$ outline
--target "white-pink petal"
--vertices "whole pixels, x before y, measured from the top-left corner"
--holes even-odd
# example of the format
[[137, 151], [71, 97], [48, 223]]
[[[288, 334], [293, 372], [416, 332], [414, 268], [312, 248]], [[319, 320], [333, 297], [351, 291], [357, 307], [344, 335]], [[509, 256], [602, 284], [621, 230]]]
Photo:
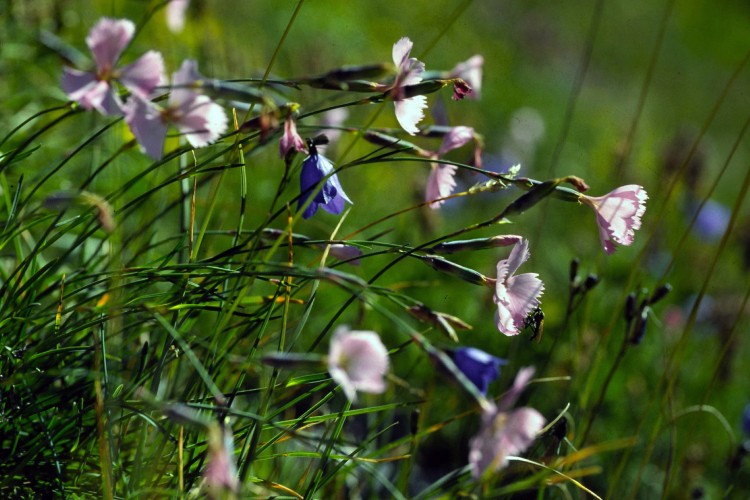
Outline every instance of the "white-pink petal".
[[109, 71], [114, 67], [122, 52], [126, 48], [133, 36], [135, 31], [135, 26], [132, 21], [125, 19], [120, 19], [102, 18], [92, 28], [87, 37], [86, 42], [92, 53], [99, 71]]
[[160, 109], [150, 102], [143, 99], [138, 96], [133, 95], [123, 107], [126, 122], [140, 145], [147, 155], [156, 160], [161, 159], [163, 152], [163, 148], [167, 130], [167, 126], [163, 120]]
[[167, 6], [165, 11], [167, 26], [174, 34], [182, 31], [185, 25], [186, 13], [189, 4], [189, 0], [171, 0]]
[[592, 197], [581, 194], [581, 201], [591, 207], [595, 212], [601, 242], [606, 253], [611, 255], [615, 250], [615, 244], [628, 246], [634, 242], [634, 232], [641, 227], [641, 218], [645, 212], [648, 196], [645, 190], [639, 185], [627, 185], [618, 188], [602, 197]]
[[186, 104], [184, 103], [179, 109], [174, 120], [175, 125], [193, 147], [200, 148], [214, 142], [226, 131], [228, 123], [227, 117], [222, 107], [203, 95], [196, 95], [193, 100]]
[[166, 81], [163, 58], [159, 52], [153, 50], [144, 54], [137, 60], [121, 69], [119, 80], [127, 89], [145, 99], [150, 98], [157, 86], [165, 85]]
[[393, 46], [392, 51], [392, 55], [393, 61], [396, 66], [400, 70], [403, 63], [408, 60], [411, 50], [413, 46], [413, 42], [407, 37], [401, 37]]
[[453, 191], [456, 185], [455, 176], [457, 168], [455, 165], [437, 163], [433, 163], [427, 183], [425, 197], [425, 201], [432, 202], [429, 207], [437, 210], [444, 202], [444, 200], [432, 201], [449, 196]]
[[387, 372], [389, 363], [387, 350], [380, 339], [377, 333], [370, 331], [356, 331], [350, 330], [346, 327], [339, 327], [334, 333], [330, 346], [328, 358], [328, 370], [333, 380], [339, 384], [350, 401], [355, 402], [357, 391], [376, 393], [383, 393], [386, 388], [384, 377]]
[[396, 117], [399, 123], [404, 130], [411, 135], [415, 135], [420, 129], [415, 125], [420, 122], [424, 117], [424, 111], [427, 107], [426, 96], [415, 96], [410, 98], [394, 101]]
[[544, 289], [543, 283], [536, 273], [514, 274], [523, 262], [529, 258], [528, 241], [523, 238], [520, 242], [516, 243], [508, 258], [497, 262], [497, 277], [495, 283], [495, 292], [493, 300], [497, 306], [496, 321], [497, 328], [502, 333], [509, 336], [517, 335], [523, 329], [526, 318], [531, 311], [540, 305], [539, 299], [543, 293]]
[[451, 150], [456, 149], [470, 142], [474, 137], [475, 133], [473, 127], [461, 126], [451, 127], [448, 133], [444, 137], [442, 143], [438, 151], [438, 155], [442, 156]]

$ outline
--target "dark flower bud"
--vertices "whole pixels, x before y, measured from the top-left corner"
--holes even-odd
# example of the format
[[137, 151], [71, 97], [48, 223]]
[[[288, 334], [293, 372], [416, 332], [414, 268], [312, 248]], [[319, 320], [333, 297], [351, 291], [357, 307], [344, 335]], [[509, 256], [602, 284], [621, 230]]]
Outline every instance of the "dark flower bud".
[[580, 263], [580, 260], [577, 258], [575, 258], [571, 260], [569, 273], [569, 278], [571, 283], [572, 283], [576, 280]]
[[648, 305], [652, 305], [658, 302], [671, 292], [672, 288], [670, 284], [667, 283], [658, 288], [648, 300]]
[[648, 317], [650, 309], [647, 307], [645, 307], [638, 318], [631, 337], [629, 342], [634, 345], [638, 345], [642, 340], [645, 334], [647, 326]]
[[635, 318], [636, 314], [636, 294], [632, 291], [627, 297], [626, 301], [625, 310], [625, 320], [629, 323]]
[[528, 191], [508, 205], [502, 213], [502, 217], [513, 215], [521, 214], [547, 197], [555, 190], [560, 181], [556, 180], [542, 182], [531, 187]]
[[586, 278], [583, 284], [583, 291], [586, 292], [592, 289], [599, 283], [599, 279], [597, 275], [593, 274], [589, 274]]

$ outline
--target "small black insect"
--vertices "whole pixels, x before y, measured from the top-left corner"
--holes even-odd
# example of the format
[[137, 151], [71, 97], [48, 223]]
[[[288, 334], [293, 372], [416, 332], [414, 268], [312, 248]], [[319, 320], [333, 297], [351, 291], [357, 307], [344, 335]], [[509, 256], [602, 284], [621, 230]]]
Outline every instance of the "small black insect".
[[524, 328], [530, 328], [533, 332], [530, 340], [538, 342], [537, 343], [541, 342], [544, 326], [544, 313], [540, 307], [536, 307], [526, 316], [524, 323]]

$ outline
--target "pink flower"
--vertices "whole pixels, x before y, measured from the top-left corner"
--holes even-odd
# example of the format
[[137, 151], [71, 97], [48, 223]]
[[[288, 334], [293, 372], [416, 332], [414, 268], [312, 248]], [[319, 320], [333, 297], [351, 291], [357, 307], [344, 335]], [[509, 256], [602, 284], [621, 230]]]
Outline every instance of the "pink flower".
[[178, 33], [182, 31], [184, 27], [187, 9], [189, 5], [189, 0], [171, 0], [165, 10], [167, 25], [171, 32]]
[[543, 294], [544, 286], [537, 273], [514, 274], [521, 264], [529, 259], [528, 240], [523, 240], [515, 244], [508, 259], [499, 261], [497, 265], [497, 278], [495, 284], [495, 293], [493, 299], [498, 308], [496, 317], [497, 327], [500, 332], [508, 336], [517, 335], [524, 326], [526, 318], [530, 312], [540, 304], [539, 297]]
[[480, 431], [470, 442], [469, 462], [472, 468], [473, 476], [478, 479], [490, 472], [496, 472], [507, 466], [507, 456], [516, 455], [523, 452], [530, 446], [545, 423], [544, 417], [535, 409], [526, 407], [517, 409], [511, 411], [510, 408], [533, 375], [534, 369], [529, 367], [520, 370], [512, 389], [502, 398], [498, 406], [493, 405], [483, 412]]
[[220, 427], [214, 424], [209, 428], [207, 464], [203, 474], [209, 498], [225, 498], [227, 492], [238, 493], [240, 485], [238, 474], [234, 458], [233, 436], [230, 427]]
[[393, 61], [397, 68], [397, 75], [393, 85], [396, 117], [399, 123], [406, 132], [413, 136], [419, 130], [416, 124], [424, 118], [424, 110], [427, 106], [426, 97], [422, 95], [406, 98], [401, 97], [403, 87], [416, 84], [422, 81], [422, 74], [425, 68], [425, 64], [415, 58], [409, 58], [413, 44], [408, 37], [404, 37], [394, 44], [392, 51]]
[[288, 116], [284, 124], [284, 132], [280, 141], [280, 154], [281, 158], [285, 158], [290, 151], [294, 149], [299, 152], [307, 152], [305, 142], [299, 134], [298, 134], [295, 121], [292, 116]]
[[600, 239], [606, 254], [612, 254], [616, 248], [614, 244], [629, 246], [634, 242], [634, 231], [641, 227], [641, 218], [645, 212], [648, 196], [644, 188], [638, 185], [627, 185], [618, 188], [606, 195], [601, 197], [580, 196], [580, 201], [595, 210]]
[[149, 51], [134, 62], [119, 69], [115, 66], [121, 54], [132, 38], [136, 27], [131, 21], [124, 19], [119, 20], [103, 18], [89, 32], [86, 41], [93, 55], [96, 66], [95, 71], [82, 71], [65, 67], [61, 82], [61, 86], [70, 99], [77, 102], [86, 109], [95, 109], [106, 115], [115, 115], [122, 114], [122, 103], [113, 84], [117, 80], [122, 84], [134, 95], [147, 99], [157, 86], [164, 82], [164, 63], [161, 55], [155, 51]]
[[178, 71], [173, 74], [172, 90], [169, 97], [167, 107], [163, 109], [136, 95], [132, 96], [124, 106], [125, 119], [139, 143], [148, 155], [155, 159], [161, 159], [168, 124], [173, 123], [193, 147], [199, 148], [214, 142], [227, 129], [227, 117], [222, 107], [215, 103], [208, 97], [198, 93], [190, 86], [196, 82], [203, 79], [197, 71], [197, 66], [194, 61], [186, 60]]
[[356, 391], [375, 393], [382, 393], [386, 389], [384, 377], [388, 369], [388, 353], [377, 333], [370, 331], [353, 331], [345, 327], [339, 327], [334, 333], [330, 346], [328, 358], [328, 370], [333, 380], [341, 386], [348, 399], [353, 402], [356, 400]]
[[461, 78], [471, 87], [472, 92], [468, 94], [468, 97], [472, 99], [479, 99], [481, 90], [484, 58], [480, 55], [475, 55], [464, 62], [458, 64], [451, 70], [450, 75], [451, 78]]
[[[431, 164], [431, 172], [427, 182], [425, 197], [425, 201], [430, 201], [449, 196], [453, 191], [456, 185], [454, 177], [457, 169], [455, 165], [436, 163]], [[451, 127], [449, 132], [445, 135], [440, 148], [434, 158], [435, 159], [454, 149], [461, 147], [474, 138], [474, 128], [463, 126]], [[444, 203], [444, 199], [430, 203], [430, 208], [437, 209]]]

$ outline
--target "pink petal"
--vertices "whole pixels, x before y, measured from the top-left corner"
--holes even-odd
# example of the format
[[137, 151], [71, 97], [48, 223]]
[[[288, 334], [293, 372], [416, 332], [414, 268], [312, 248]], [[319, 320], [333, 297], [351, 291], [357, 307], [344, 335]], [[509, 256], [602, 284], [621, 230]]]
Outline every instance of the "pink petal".
[[537, 273], [527, 273], [510, 277], [507, 281], [507, 285], [508, 307], [513, 317], [514, 322], [519, 329], [523, 327], [526, 318], [530, 312], [540, 304], [539, 297], [542, 295], [544, 288], [543, 282], [539, 279]]
[[[444, 164], [432, 164], [430, 175], [428, 179], [426, 190], [425, 201], [431, 201], [440, 198], [448, 197], [453, 191], [456, 185], [454, 177], [457, 169], [456, 165]], [[430, 204], [430, 208], [435, 209], [439, 208], [444, 203], [444, 199]]]
[[437, 155], [441, 156], [450, 151], [458, 148], [466, 144], [474, 138], [474, 128], [463, 126], [459, 126], [455, 127], [452, 127], [448, 133], [445, 136]]
[[122, 114], [120, 102], [108, 82], [98, 80], [94, 74], [90, 72], [84, 72], [69, 68], [64, 68], [61, 86], [70, 99], [77, 102], [86, 109], [95, 109], [105, 115], [118, 115]]
[[485, 411], [482, 417], [482, 425], [478, 434], [470, 440], [469, 462], [472, 467], [473, 476], [478, 480], [486, 473], [499, 471], [507, 465], [507, 456], [522, 453], [532, 444], [538, 433], [544, 426], [545, 419], [539, 412], [531, 408], [521, 408], [510, 412], [500, 411], [495, 407]]
[[413, 46], [413, 42], [407, 37], [402, 37], [393, 45], [392, 52], [392, 56], [394, 64], [400, 69], [401, 65], [409, 58], [410, 52]]
[[406, 99], [394, 101], [396, 117], [399, 123], [404, 130], [411, 135], [415, 135], [419, 130], [416, 124], [424, 118], [424, 109], [427, 108], [426, 96], [416, 96]]
[[174, 33], [178, 33], [182, 31], [184, 27], [186, 15], [186, 11], [189, 5], [189, 0], [171, 0], [167, 6], [165, 11], [167, 24], [168, 28]]
[[381, 393], [385, 391], [386, 387], [383, 379], [388, 369], [388, 352], [377, 333], [370, 331], [352, 331], [345, 327], [339, 327], [335, 332], [331, 342], [328, 359], [328, 366], [330, 375], [343, 389], [348, 399], [354, 401], [356, 397], [356, 391], [375, 393]]
[[144, 100], [137, 96], [133, 95], [124, 106], [125, 120], [136, 139], [147, 155], [156, 160], [161, 159], [163, 153], [163, 149], [167, 128], [166, 124], [163, 122], [160, 111], [156, 106], [149, 102]]
[[119, 79], [123, 85], [135, 94], [139, 94], [142, 98], [146, 99], [150, 98], [155, 88], [166, 83], [163, 58], [159, 52], [153, 51], [149, 51], [134, 62], [126, 66], [121, 69]]
[[306, 147], [305, 142], [297, 132], [296, 124], [294, 118], [288, 117], [285, 121], [284, 128], [284, 132], [280, 140], [279, 147], [280, 145], [280, 155], [282, 159], [293, 149], [299, 152], [306, 152]]
[[508, 259], [508, 271], [510, 275], [514, 274], [519, 267], [530, 257], [530, 253], [528, 249], [528, 240], [525, 239], [514, 246]]
[[497, 407], [502, 411], [506, 411], [513, 407], [518, 398], [530, 382], [534, 375], [535, 369], [532, 365], [519, 370], [515, 378], [512, 386], [502, 397]]
[[581, 201], [595, 209], [601, 242], [606, 253], [611, 254], [616, 250], [613, 242], [622, 245], [631, 245], [634, 240], [634, 232], [641, 227], [641, 219], [646, 209], [647, 192], [639, 185], [628, 185], [618, 188], [603, 197], [593, 197], [581, 195]]
[[359, 257], [362, 255], [362, 251], [358, 247], [351, 245], [338, 243], [329, 245], [329, 253], [337, 259], [345, 261], [352, 265], [359, 265], [360, 263]]
[[92, 53], [99, 71], [109, 71], [114, 67], [122, 52], [132, 38], [135, 31], [135, 26], [132, 21], [125, 19], [120, 19], [102, 18], [90, 31], [87, 37], [86, 42]]
[[174, 122], [179, 131], [186, 136], [187, 140], [192, 146], [197, 148], [202, 147], [214, 142], [226, 131], [228, 122], [227, 117], [222, 107], [212, 101], [206, 96], [200, 95], [196, 95], [191, 107], [187, 110], [183, 109], [183, 114]]

